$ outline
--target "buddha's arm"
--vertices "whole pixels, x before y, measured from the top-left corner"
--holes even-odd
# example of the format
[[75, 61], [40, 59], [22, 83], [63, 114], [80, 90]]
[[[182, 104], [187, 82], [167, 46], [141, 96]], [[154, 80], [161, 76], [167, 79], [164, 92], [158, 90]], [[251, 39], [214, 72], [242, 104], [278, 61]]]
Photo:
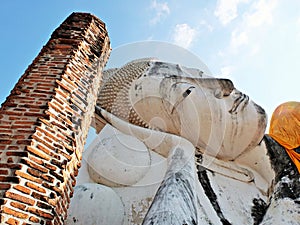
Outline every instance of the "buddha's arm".
[[158, 224], [156, 225], [167, 224], [165, 225], [174, 224], [197, 224], [197, 194], [195, 184], [196, 184], [195, 175], [195, 166], [193, 158], [190, 158], [185, 155], [185, 150], [177, 146], [169, 158], [169, 165], [165, 177], [156, 194], [152, 204], [147, 213], [143, 222], [143, 225]]

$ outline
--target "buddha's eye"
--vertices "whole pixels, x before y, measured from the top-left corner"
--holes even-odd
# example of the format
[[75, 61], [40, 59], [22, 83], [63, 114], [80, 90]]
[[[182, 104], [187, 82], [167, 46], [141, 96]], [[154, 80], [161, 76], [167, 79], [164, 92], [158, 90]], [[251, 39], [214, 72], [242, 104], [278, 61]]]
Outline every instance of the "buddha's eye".
[[186, 98], [189, 94], [190, 95], [192, 91], [195, 87], [194, 86], [190, 86], [189, 88], [184, 91], [182, 95], [184, 97], [182, 98]]
[[186, 97], [190, 95], [195, 87], [196, 86], [193, 86], [189, 83], [185, 83], [181, 82], [183, 83], [177, 83], [173, 85], [171, 90], [174, 90], [170, 92], [170, 101], [173, 105], [173, 106], [170, 112], [172, 114], [179, 104], [183, 102]]

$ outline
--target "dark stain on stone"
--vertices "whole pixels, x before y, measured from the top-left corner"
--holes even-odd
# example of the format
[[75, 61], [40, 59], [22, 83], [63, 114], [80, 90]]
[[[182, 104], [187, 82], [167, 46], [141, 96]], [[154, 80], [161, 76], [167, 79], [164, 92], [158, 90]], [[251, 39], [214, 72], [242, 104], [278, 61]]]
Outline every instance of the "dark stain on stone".
[[264, 216], [269, 205], [264, 202], [261, 198], [257, 199], [253, 199], [253, 206], [251, 210], [251, 216], [252, 216], [254, 221], [253, 225], [257, 225], [260, 224], [263, 219]]
[[255, 103], [253, 103], [256, 110], [259, 114], [265, 115], [266, 113], [264, 109], [260, 106]]
[[75, 188], [85, 192], [86, 190], [87, 192], [88, 188], [82, 185], [80, 185]]
[[90, 195], [90, 199], [93, 199], [94, 195], [94, 193], [91, 193]]
[[201, 152], [200, 154], [200, 150], [196, 148], [195, 158], [196, 162], [199, 162], [197, 163], [202, 164], [203, 160], [203, 157]]
[[231, 224], [224, 216], [217, 200], [217, 197], [210, 183], [209, 178], [207, 175], [207, 172], [205, 168], [201, 166], [198, 166], [198, 177], [200, 184], [201, 184], [206, 195], [210, 201], [219, 218], [223, 225], [231, 225]]
[[76, 221], [78, 220], [74, 217], [72, 218], [74, 223], [78, 222]]
[[298, 199], [300, 195], [300, 176], [295, 165], [291, 160], [286, 151], [283, 147], [268, 135], [265, 135], [264, 140], [266, 144], [272, 167], [275, 172], [275, 180], [276, 190], [274, 190], [274, 200], [280, 199], [287, 198], [294, 200]]

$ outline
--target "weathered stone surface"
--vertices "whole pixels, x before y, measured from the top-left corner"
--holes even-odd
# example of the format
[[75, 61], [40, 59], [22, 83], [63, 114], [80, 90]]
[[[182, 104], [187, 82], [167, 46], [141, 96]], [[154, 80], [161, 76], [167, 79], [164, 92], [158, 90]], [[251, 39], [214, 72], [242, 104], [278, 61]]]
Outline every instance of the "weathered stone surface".
[[194, 169], [195, 169], [193, 161], [188, 162], [187, 157], [184, 152], [184, 149], [176, 148], [174, 152], [170, 158], [169, 166], [165, 176], [164, 180], [161, 184], [156, 194], [152, 204], [147, 213], [143, 222], [143, 225], [160, 224], [197, 224], [197, 194], [195, 186], [195, 173]]
[[135, 137], [116, 132], [106, 127], [105, 127], [92, 145], [89, 149], [90, 151], [85, 153], [85, 158], [87, 158], [89, 175], [93, 180], [94, 182], [110, 186], [130, 186], [135, 184], [143, 178], [149, 170], [151, 161], [150, 154], [146, 146]]
[[65, 224], [68, 225], [96, 225], [100, 224], [119, 225], [123, 223], [124, 208], [121, 200], [117, 194], [110, 188], [99, 184], [92, 183], [89, 183], [76, 186], [69, 210], [68, 211], [68, 217]]
[[[119, 187], [114, 188], [125, 204], [124, 224], [141, 224], [141, 220], [134, 215], [139, 214], [139, 218], [144, 217], [144, 224], [290, 224], [298, 224], [299, 218], [299, 176], [285, 152], [280, 145], [264, 134], [266, 123], [266, 116], [264, 110], [253, 102], [244, 94], [236, 90], [231, 81], [209, 77], [195, 69], [189, 69], [178, 65], [147, 59], [126, 64], [125, 68], [111, 70], [107, 72], [98, 102], [103, 108], [96, 108], [96, 115], [102, 123], [109, 123], [124, 134], [133, 136], [146, 145], [150, 152], [154, 152], [166, 158], [168, 162], [167, 168], [161, 171], [164, 177], [157, 189], [147, 189], [145, 183], [137, 182], [145, 186]], [[180, 143], [190, 143], [182, 146], [183, 153], [191, 155], [184, 165], [178, 160], [173, 160], [171, 152]], [[156, 166], [152, 159], [149, 172]], [[151, 204], [144, 204], [146, 199], [150, 199]], [[180, 166], [180, 170], [174, 172], [174, 167]], [[156, 174], [151, 174], [151, 180], [155, 180]], [[142, 210], [135, 209], [137, 205], [142, 206]], [[127, 199], [132, 197], [136, 198], [134, 202]], [[280, 217], [280, 212], [284, 213], [284, 218]], [[105, 100], [105, 104], [101, 104], [101, 99]], [[127, 109], [125, 114], [120, 109]], [[177, 138], [181, 142], [174, 142]], [[131, 208], [133, 213], [128, 213]], [[116, 151], [122, 151], [119, 147]], [[128, 74], [130, 79], [126, 80]]]

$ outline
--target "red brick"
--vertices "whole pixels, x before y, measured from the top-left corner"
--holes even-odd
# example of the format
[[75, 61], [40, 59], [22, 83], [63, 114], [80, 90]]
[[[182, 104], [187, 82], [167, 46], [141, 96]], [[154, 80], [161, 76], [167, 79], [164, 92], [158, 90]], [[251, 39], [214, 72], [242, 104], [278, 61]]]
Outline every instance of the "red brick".
[[14, 161], [12, 157], [8, 157], [7, 159], [7, 163], [14, 163]]
[[46, 136], [43, 137], [46, 142], [47, 140], [47, 143], [52, 144], [53, 143], [53, 139], [50, 138]]
[[15, 103], [7, 102], [5, 105], [5, 107], [17, 107], [17, 104]]
[[[5, 153], [7, 154], [5, 155], [10, 156], [14, 156], [27, 157], [28, 156], [28, 152], [22, 151], [10, 151]], [[13, 147], [15, 147], [14, 145]]]
[[73, 47], [70, 45], [61, 44], [57, 44], [56, 43], [55, 48], [60, 49], [70, 49]]
[[[51, 97], [45, 94], [30, 94], [31, 97], [40, 98], [45, 98], [43, 99], [47, 100]], [[36, 116], [33, 114], [28, 114], [28, 116]]]
[[70, 93], [69, 92], [65, 92], [65, 91], [59, 88], [55, 88], [56, 93], [60, 95], [65, 99], [69, 99], [70, 97]]
[[32, 162], [29, 160], [25, 158], [22, 158], [21, 161], [23, 163], [30, 167], [38, 170], [44, 173], [47, 173], [48, 172], [48, 168], [47, 170], [44, 166], [41, 166], [33, 162]]
[[11, 137], [11, 135], [7, 134], [0, 134], [0, 139], [10, 139]]
[[45, 189], [42, 187], [30, 182], [26, 182], [25, 185], [30, 188], [35, 190], [44, 194], [46, 193], [46, 189]]
[[15, 140], [21, 141], [25, 142], [23, 141], [27, 141], [27, 142], [31, 140], [28, 140], [28, 135], [22, 135], [24, 134], [20, 135], [13, 135], [11, 138]]
[[8, 184], [0, 183], [0, 190], [8, 190], [11, 186], [11, 184]]
[[53, 183], [55, 179], [53, 177], [46, 174], [42, 174], [41, 177], [43, 179], [46, 181], [51, 182], [49, 183]]
[[22, 167], [22, 165], [15, 163], [16, 164], [10, 163], [12, 164], [4, 163], [0, 163], [0, 168], [4, 168], [17, 169], [21, 169]]
[[32, 132], [32, 129], [28, 130], [24, 129], [17, 129], [17, 132], [21, 133], [32, 134], [33, 130]]
[[24, 115], [27, 116], [40, 117], [44, 117], [47, 116], [43, 113], [33, 112], [25, 112]]
[[35, 132], [37, 133], [33, 135], [32, 138], [35, 139], [39, 144], [39, 142], [43, 144], [48, 148], [52, 150], [56, 149], [51, 145], [51, 144], [46, 141], [41, 137], [40, 137], [36, 134], [39, 132]]
[[[1, 131], [3, 129], [8, 129], [12, 126], [11, 125], [1, 125], [0, 127]], [[0, 121], [2, 124], [3, 124], [3, 121]]]
[[29, 146], [28, 145], [26, 149], [28, 149], [26, 150], [40, 157], [41, 158], [48, 160], [52, 159], [51, 158], [50, 156], [39, 150], [35, 148]]
[[42, 183], [42, 180], [39, 178], [34, 177], [28, 174], [17, 170], [16, 172], [15, 170], [15, 173], [16, 175], [24, 178], [28, 180], [33, 181], [37, 183]]
[[23, 186], [19, 185], [14, 185], [14, 189], [15, 189], [26, 194], [30, 194], [31, 192], [31, 190]]
[[12, 201], [11, 203], [10, 201], [10, 205], [13, 206], [13, 207], [21, 210], [24, 211], [26, 207], [27, 206], [21, 203]]
[[10, 115], [21, 116], [24, 114], [20, 112], [11, 111], [3, 110], [1, 113], [5, 115]]
[[56, 171], [57, 167], [53, 165], [48, 163], [44, 163], [44, 166], [48, 169], [55, 171]]
[[47, 210], [52, 210], [53, 209], [53, 205], [52, 207], [48, 202], [47, 200], [47, 203], [41, 202], [42, 201], [37, 201], [37, 204], [36, 204], [39, 208]]
[[74, 88], [68, 86], [62, 82], [58, 80], [56, 80], [56, 81], [62, 89], [70, 93], [72, 93], [74, 89]]
[[[10, 215], [15, 216], [22, 219], [27, 219], [29, 217], [28, 214], [18, 211], [14, 210], [4, 206], [2, 209], [3, 213], [9, 214]], [[12, 224], [14, 224], [13, 222]]]
[[0, 170], [0, 175], [8, 175], [8, 170]]
[[16, 129], [30, 129], [33, 127], [29, 125], [14, 125], [10, 127], [12, 128], [11, 129], [15, 130]]
[[44, 164], [43, 160], [38, 158], [31, 155], [29, 155], [28, 158], [34, 162], [38, 164], [43, 165]]
[[28, 198], [20, 194], [15, 193], [8, 191], [6, 192], [5, 193], [5, 197], [8, 198], [16, 200], [29, 205], [34, 205], [36, 201], [33, 199]]
[[29, 174], [35, 177], [39, 177], [38, 178], [42, 176], [44, 174], [39, 171], [35, 169], [33, 169], [29, 167], [28, 169], [27, 167], [27, 170], [28, 174]]
[[3, 144], [8, 145], [12, 143], [12, 140], [6, 139], [0, 139], [0, 144]]
[[17, 140], [17, 142], [16, 143], [20, 145], [30, 145], [31, 144], [31, 140]]
[[17, 120], [21, 118], [17, 116], [10, 116], [8, 119], [12, 121], [16, 121]]
[[20, 178], [13, 176], [0, 176], [0, 182], [4, 182], [15, 183], [19, 183], [20, 182]]
[[53, 219], [54, 217], [54, 215], [49, 213], [42, 210], [37, 209], [32, 207], [31, 207], [27, 210], [30, 212], [38, 216], [48, 219]]
[[7, 133], [11, 134], [12, 132], [12, 130], [3, 129], [2, 128], [1, 133]]
[[17, 125], [37, 125], [37, 122], [35, 121], [15, 121], [14, 124]]
[[8, 146], [8, 148], [6, 149], [11, 150], [19, 150], [21, 148], [18, 146]]
[[21, 223], [19, 221], [13, 218], [9, 218], [6, 222], [6, 224], [13, 225], [18, 225]]
[[29, 221], [33, 222], [34, 223], [39, 223], [40, 221], [40, 219], [34, 216], [30, 216], [32, 217], [29, 217]]

